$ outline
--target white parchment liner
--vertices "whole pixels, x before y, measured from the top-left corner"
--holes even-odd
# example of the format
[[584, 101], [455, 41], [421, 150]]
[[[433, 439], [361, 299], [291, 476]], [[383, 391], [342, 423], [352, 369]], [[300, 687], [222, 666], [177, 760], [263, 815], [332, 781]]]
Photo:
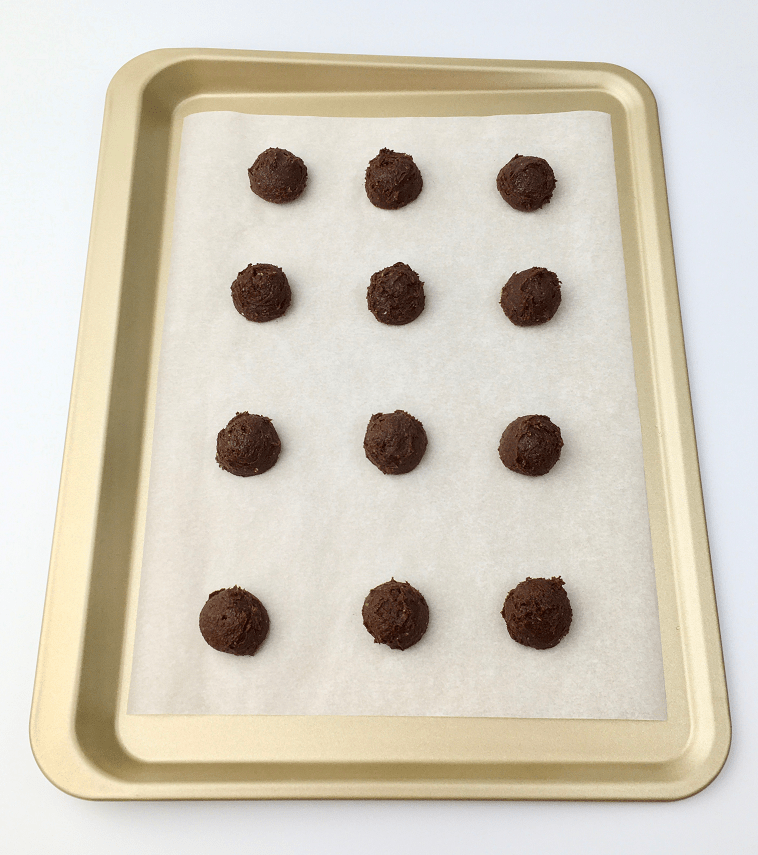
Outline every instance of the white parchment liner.
[[[216, 112], [192, 115], [184, 121], [171, 266], [161, 352], [147, 518], [129, 704], [129, 713], [415, 715], [659, 719], [667, 714], [610, 125], [607, 114], [584, 112], [521, 116], [373, 119], [257, 116]], [[552, 651], [529, 650], [511, 641], [500, 613], [506, 593], [526, 576], [563, 576], [575, 615], [570, 634]], [[258, 595], [272, 618], [270, 635], [255, 657], [233, 657], [208, 648], [198, 630], [197, 616], [210, 591], [237, 584]], [[431, 610], [429, 630], [420, 643], [403, 653], [373, 643], [360, 618], [366, 592], [393, 576], [422, 590]], [[262, 476], [240, 479], [221, 470], [214, 461], [216, 434], [238, 410], [271, 416], [284, 446], [277, 466]], [[370, 415], [401, 408], [421, 419], [430, 438], [427, 453], [415, 472], [385, 477], [365, 459], [361, 441]], [[501, 431], [514, 417], [535, 413], [549, 415], [562, 429], [565, 445], [560, 463], [545, 477], [529, 478], [504, 469], [496, 452]], [[563, 302], [555, 318], [542, 328], [516, 328], [499, 308], [500, 289], [512, 272], [533, 266], [555, 270], [563, 284]], [[366, 308], [369, 275], [397, 261], [409, 263], [426, 283], [427, 307], [417, 322], [396, 329], [379, 324]], [[251, 262], [271, 262], [286, 270], [294, 295], [284, 318], [263, 325], [247, 322], [233, 308], [229, 287], [238, 272]], [[363, 188], [364, 167], [382, 146], [412, 154], [424, 177], [419, 200], [399, 211], [382, 211], [369, 204]], [[305, 194], [289, 206], [269, 204], [250, 193], [246, 171], [259, 152], [271, 145], [286, 148], [304, 158], [310, 172]], [[496, 172], [516, 153], [545, 156], [559, 181], [550, 205], [528, 215], [505, 205], [495, 187]]]

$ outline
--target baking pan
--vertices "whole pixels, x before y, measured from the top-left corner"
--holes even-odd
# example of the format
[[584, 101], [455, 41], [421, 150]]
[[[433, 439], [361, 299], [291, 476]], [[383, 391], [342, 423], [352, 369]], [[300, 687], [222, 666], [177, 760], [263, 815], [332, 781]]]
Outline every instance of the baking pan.
[[[79, 797], [109, 799], [224, 798], [421, 798], [676, 799], [706, 787], [722, 767], [730, 745], [730, 722], [690, 403], [655, 100], [646, 85], [627, 69], [601, 64], [393, 58], [178, 49], [157, 51], [134, 59], [118, 72], [108, 90], [72, 396], [30, 728], [32, 747], [42, 771], [60, 788]], [[170, 248], [174, 190], [183, 117], [207, 109], [275, 115], [373, 116], [447, 116], [602, 111], [611, 116], [662, 643], [668, 714], [667, 721], [398, 717], [268, 716], [127, 716], [126, 705], [146, 506], [157, 367]]]

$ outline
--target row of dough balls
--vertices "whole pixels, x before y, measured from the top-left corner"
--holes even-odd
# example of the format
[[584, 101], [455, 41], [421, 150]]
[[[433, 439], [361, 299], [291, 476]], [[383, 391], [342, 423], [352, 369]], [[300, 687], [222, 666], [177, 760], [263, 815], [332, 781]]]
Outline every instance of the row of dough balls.
[[[368, 307], [377, 320], [387, 325], [397, 326], [409, 324], [420, 316], [425, 306], [424, 284], [417, 272], [404, 262], [398, 262], [372, 274], [367, 292]], [[561, 302], [561, 284], [556, 274], [543, 267], [533, 267], [513, 274], [501, 290], [500, 304], [506, 316], [517, 326], [534, 326], [544, 324], [554, 316]], [[232, 300], [237, 311], [249, 321], [261, 323], [278, 319], [285, 314], [291, 303], [291, 289], [286, 275], [282, 269], [273, 264], [259, 263], [249, 265], [241, 271], [231, 285]]]
[[[367, 197], [374, 206], [386, 210], [396, 210], [404, 207], [417, 199], [423, 189], [423, 178], [411, 155], [383, 148], [367, 165], [364, 184]], [[496, 186], [501, 196], [513, 209], [523, 212], [532, 212], [549, 203], [556, 185], [556, 178], [550, 165], [542, 157], [516, 155], [497, 173]], [[304, 160], [287, 150], [279, 148], [269, 148], [262, 152], [247, 171], [252, 192], [265, 201], [278, 204], [290, 203], [300, 197], [306, 188], [308, 173]]]
[[[264, 473], [276, 465], [281, 449], [281, 442], [271, 419], [261, 415], [238, 412], [217, 435], [216, 460], [220, 467], [233, 475], [247, 477]], [[419, 464], [427, 448], [427, 436], [421, 421], [404, 411], [398, 409], [392, 413], [379, 413], [372, 415], [365, 433], [363, 446], [367, 459], [385, 474], [396, 475], [409, 473]], [[546, 416], [534, 414], [520, 417], [511, 422], [502, 433], [499, 445], [499, 455], [504, 466], [517, 473], [532, 476], [540, 476], [548, 473], [559, 460], [563, 443], [560, 428]]]
[[[573, 616], [570, 602], [560, 576], [549, 579], [528, 577], [507, 594], [501, 613], [511, 638], [520, 644], [537, 649], [548, 649], [556, 646], [569, 631]], [[270, 621], [266, 608], [258, 598], [243, 588], [235, 587], [212, 592], [199, 615], [199, 627], [204, 640], [214, 649], [228, 654], [253, 656], [267, 637]], [[407, 582], [397, 582], [394, 578], [369, 591], [362, 608], [363, 625], [376, 642], [397, 650], [406, 650], [419, 642], [426, 632], [429, 621], [429, 608], [421, 592]]]

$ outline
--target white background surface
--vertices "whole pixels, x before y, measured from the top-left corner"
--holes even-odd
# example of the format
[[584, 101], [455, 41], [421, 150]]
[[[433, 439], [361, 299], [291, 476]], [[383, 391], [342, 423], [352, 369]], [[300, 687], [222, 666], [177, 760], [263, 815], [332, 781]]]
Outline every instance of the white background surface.
[[[128, 3], [34, 2], [4, 4], [0, 16], [0, 287], [2, 294], [3, 567], [2, 678], [3, 683], [0, 815], [5, 845], [13, 853], [195, 853], [212, 849], [297, 853], [461, 852], [491, 854], [541, 846], [566, 853], [756, 853], [755, 766], [758, 756], [755, 601], [758, 590], [755, 543], [756, 409], [756, 183], [755, 154], [758, 108], [757, 7], [749, 0], [716, 3], [644, 0], [619, 6], [603, 0], [546, 0], [540, 3], [391, 0], [370, 9], [352, 0], [323, 0], [318, 4], [221, 0], [215, 3], [132, 0]], [[382, 54], [613, 62], [631, 68], [651, 85], [659, 104], [684, 327], [734, 730], [731, 756], [720, 776], [702, 794], [671, 804], [473, 803], [85, 803], [58, 792], [36, 769], [28, 744], [27, 725], [73, 362], [105, 89], [116, 70], [131, 57], [154, 48], [183, 46]]]

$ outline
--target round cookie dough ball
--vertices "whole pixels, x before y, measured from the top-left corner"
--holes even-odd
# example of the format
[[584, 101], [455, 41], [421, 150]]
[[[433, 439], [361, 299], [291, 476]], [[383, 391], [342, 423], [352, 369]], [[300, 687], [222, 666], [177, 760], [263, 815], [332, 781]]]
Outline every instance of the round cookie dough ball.
[[559, 576], [551, 579], [528, 577], [508, 593], [501, 612], [511, 638], [520, 644], [537, 649], [548, 649], [557, 645], [568, 633], [572, 620], [572, 611], [569, 599], [564, 589], [564, 582]]
[[424, 284], [415, 271], [406, 264], [400, 262], [372, 274], [367, 294], [368, 307], [377, 320], [388, 325], [404, 325], [413, 321], [422, 313], [425, 303]]
[[250, 186], [253, 193], [266, 201], [281, 204], [290, 202], [298, 198], [304, 190], [307, 182], [307, 168], [302, 159], [287, 150], [279, 148], [269, 148], [260, 154], [248, 171]]
[[237, 586], [227, 589], [221, 589], [212, 593], [200, 612], [199, 627], [205, 641], [216, 650], [226, 653], [250, 656], [254, 655], [267, 636], [270, 624], [266, 609], [256, 596]]
[[365, 174], [365, 187], [367, 195], [372, 204], [380, 209], [395, 210], [404, 207], [415, 200], [419, 195], [423, 186], [423, 180], [420, 172], [410, 155], [382, 148], [377, 156], [370, 161]]
[[429, 622], [429, 611], [428, 606], [422, 594], [407, 582], [398, 582], [393, 579], [371, 590], [365, 600], [362, 611], [363, 624], [374, 639], [375, 643], [387, 644], [391, 649], [405, 650], [414, 645], [423, 637]]
[[500, 303], [504, 313], [512, 323], [518, 326], [534, 326], [544, 324], [554, 316], [561, 302], [561, 294], [560, 281], [555, 273], [541, 267], [535, 267], [513, 274], [502, 289]]
[[271, 420], [263, 416], [244, 412], [238, 414], [218, 433], [216, 460], [220, 467], [234, 475], [246, 477], [261, 474], [272, 468], [277, 461], [281, 448], [281, 442]]
[[530, 415], [517, 418], [507, 426], [502, 435], [499, 446], [499, 456], [504, 465], [512, 471], [531, 476], [539, 476], [548, 473], [559, 459], [563, 442], [559, 427], [552, 422], [549, 417], [542, 415]]
[[382, 413], [374, 414], [369, 421], [364, 439], [364, 448], [367, 459], [385, 474], [404, 474], [413, 470], [421, 460], [427, 447], [427, 436], [421, 422], [404, 411], [397, 410], [393, 413]]
[[248, 320], [261, 323], [276, 319], [284, 315], [291, 302], [291, 291], [287, 278], [282, 269], [271, 264], [260, 263], [249, 265], [238, 274], [231, 287], [232, 300], [237, 311]]
[[503, 199], [515, 210], [526, 212], [537, 210], [550, 201], [556, 184], [555, 174], [547, 161], [538, 157], [517, 155], [499, 171], [497, 178], [497, 187]]

